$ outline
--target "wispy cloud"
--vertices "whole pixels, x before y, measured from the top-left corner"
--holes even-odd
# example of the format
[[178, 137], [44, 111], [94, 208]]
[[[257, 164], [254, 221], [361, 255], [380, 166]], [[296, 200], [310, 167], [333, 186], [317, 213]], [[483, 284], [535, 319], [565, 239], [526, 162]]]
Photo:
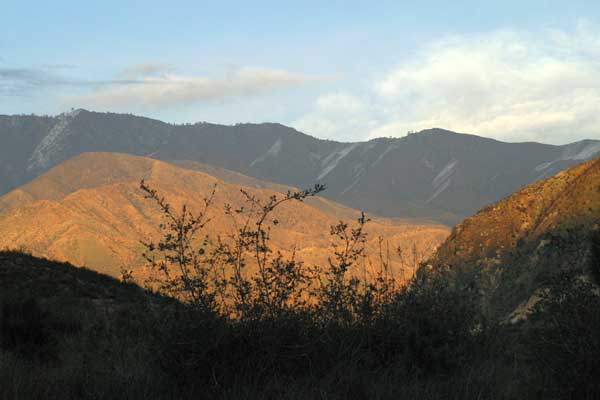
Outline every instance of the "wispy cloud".
[[19, 96], [26, 95], [40, 89], [51, 87], [67, 86], [78, 87], [100, 87], [110, 85], [132, 85], [142, 83], [136, 80], [128, 79], [102, 80], [85, 80], [66, 77], [55, 71], [74, 67], [69, 65], [47, 65], [37, 68], [0, 67], [0, 95], [9, 96], [17, 95]]
[[35, 86], [45, 84], [52, 84], [58, 81], [56, 77], [42, 69], [18, 68], [8, 68], [0, 68], [0, 82], [7, 83], [22, 84]]
[[340, 92], [334, 92], [319, 96], [315, 102], [314, 111], [298, 119], [292, 123], [293, 126], [302, 131], [312, 134], [316, 134], [321, 137], [340, 140], [355, 140], [376, 127], [377, 123], [369, 118], [377, 112], [365, 100], [358, 96]]
[[33, 91], [40, 88], [64, 84], [64, 79], [43, 68], [38, 69], [30, 68], [0, 67], [0, 96], [22, 96], [27, 95]]
[[[407, 131], [436, 127], [480, 134], [507, 140], [537, 140], [547, 142], [566, 142], [583, 136], [600, 138], [600, 39], [600, 28], [582, 21], [573, 31], [555, 31], [525, 32], [505, 30], [474, 35], [449, 36], [421, 48], [414, 57], [400, 64], [372, 82], [372, 92], [363, 94], [370, 99], [370, 106], [359, 112], [350, 113], [360, 126], [377, 125], [367, 131], [369, 137], [384, 136], [403, 136]], [[327, 121], [328, 126], [338, 126], [342, 131], [325, 133], [330, 136], [343, 133], [347, 129], [347, 117], [319, 107], [319, 98], [313, 112], [298, 121]], [[346, 102], [340, 98], [339, 104]]]
[[66, 98], [67, 104], [89, 107], [122, 107], [149, 108], [178, 105], [186, 105], [202, 101], [252, 95], [276, 89], [298, 86], [334, 79], [330, 76], [320, 76], [300, 74], [278, 69], [260, 68], [243, 68], [234, 73], [224, 77], [213, 77], [189, 75], [185, 75], [169, 72], [170, 68], [164, 65], [145, 64], [126, 70], [121, 76], [128, 78], [134, 78], [135, 85], [120, 83], [99, 87], [92, 92]]
[[119, 77], [126, 79], [133, 79], [144, 78], [144, 77], [161, 75], [172, 71], [175, 69], [172, 65], [155, 61], [147, 61], [142, 63], [131, 66], [127, 68], [119, 74]]
[[306, 85], [312, 83], [334, 79], [332, 76], [316, 75], [307, 75], [278, 69], [262, 68], [244, 68], [220, 77], [214, 77], [184, 74], [178, 73], [172, 65], [156, 62], [145, 62], [127, 68], [115, 75], [114, 79], [102, 80], [88, 80], [65, 76], [63, 72], [65, 66], [45, 66], [37, 68], [11, 68], [0, 66], [0, 96], [22, 96], [36, 93], [47, 88], [67, 87], [60, 96], [64, 107], [78, 107], [145, 110], [168, 106], [187, 105], [204, 101], [253, 95], [273, 90]]

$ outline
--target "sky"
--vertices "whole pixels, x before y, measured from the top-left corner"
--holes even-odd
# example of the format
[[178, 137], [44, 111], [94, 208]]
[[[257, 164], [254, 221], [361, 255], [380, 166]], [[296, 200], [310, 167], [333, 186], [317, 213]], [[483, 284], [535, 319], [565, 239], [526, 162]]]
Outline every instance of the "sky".
[[280, 122], [317, 137], [345, 141], [360, 141], [383, 136], [401, 137], [409, 132], [436, 127], [509, 141], [532, 141], [561, 144], [587, 138], [600, 140], [600, 1], [507, 0], [501, 1], [257, 1], [91, 1], [25, 1], [2, 0], [0, 7], [0, 114], [58, 114], [74, 108], [137, 114], [176, 123], [204, 121], [227, 124], [251, 122]]

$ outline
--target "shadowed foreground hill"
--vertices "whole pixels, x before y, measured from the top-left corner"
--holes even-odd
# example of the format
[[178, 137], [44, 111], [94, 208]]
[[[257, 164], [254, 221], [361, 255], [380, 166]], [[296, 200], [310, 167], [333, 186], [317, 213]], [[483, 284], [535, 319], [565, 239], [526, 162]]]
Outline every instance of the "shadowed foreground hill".
[[[261, 318], [244, 321], [231, 321], [218, 316], [197, 313], [177, 302], [153, 295], [132, 284], [126, 284], [92, 271], [18, 252], [0, 252], [0, 398], [5, 399], [239, 399], [301, 399], [312, 398], [335, 399], [435, 399], [439, 398], [464, 399], [474, 382], [446, 378], [445, 373], [456, 370], [444, 362], [423, 370], [424, 379], [412, 379], [413, 375], [431, 362], [414, 353], [415, 345], [429, 352], [439, 349], [439, 345], [430, 341], [434, 336], [416, 344], [410, 337], [412, 329], [405, 329], [410, 315], [400, 311], [388, 327], [374, 322], [347, 326], [333, 321], [318, 322], [322, 313], [293, 312], [274, 320]], [[448, 354], [444, 350], [439, 354], [453, 365], [452, 355], [462, 356], [465, 345], [470, 349], [477, 343], [466, 337], [467, 342]], [[452, 322], [456, 317], [442, 312], [437, 321]], [[404, 311], [418, 312], [418, 307], [404, 306]], [[447, 338], [462, 337], [463, 333], [453, 332]], [[434, 321], [437, 317], [424, 314], [425, 320]], [[451, 307], [442, 297], [438, 305]]]
[[116, 279], [85, 268], [77, 268], [70, 264], [42, 258], [37, 258], [25, 253], [13, 251], [0, 251], [0, 290], [2, 299], [15, 298], [31, 298], [43, 302], [50, 299], [59, 297], [73, 301], [88, 301], [96, 307], [113, 306], [125, 306], [129, 304], [143, 303], [147, 301], [146, 292], [136, 285], [123, 283]]
[[[193, 211], [202, 208], [204, 197], [209, 195], [215, 186], [214, 207], [209, 214], [213, 219], [205, 234], [212, 236], [229, 234], [234, 228], [234, 220], [223, 215], [223, 206], [227, 203], [236, 208], [245, 204], [239, 185], [228, 183], [207, 174], [147, 158], [115, 153], [85, 153], [57, 166], [32, 182], [0, 198], [0, 247], [26, 248], [36, 254], [70, 262], [115, 276], [119, 274], [122, 266], [134, 270], [142, 265], [140, 240], [155, 240], [160, 233], [161, 213], [139, 188], [139, 182], [142, 178], [177, 208], [186, 203]], [[289, 253], [296, 247], [297, 258], [309, 264], [325, 264], [330, 250], [329, 228], [340, 219], [355, 219], [360, 213], [322, 198], [316, 198], [304, 203], [285, 204], [276, 212], [278, 224], [272, 228], [274, 249]], [[413, 267], [414, 261], [408, 256], [414, 243], [418, 254], [425, 256], [446, 237], [448, 230], [442, 226], [375, 218], [368, 226], [370, 254], [377, 257], [377, 237], [382, 236], [388, 241], [391, 249], [401, 246], [406, 254], [403, 265]], [[244, 186], [245, 191], [264, 199], [279, 192], [272, 190], [281, 188], [249, 178], [243, 182], [255, 187]], [[220, 171], [232, 181], [244, 181], [238, 174], [235, 178]], [[401, 261], [392, 251], [393, 261], [400, 267]]]
[[[163, 377], [157, 367], [150, 365], [153, 361], [149, 343], [152, 337], [147, 332], [150, 313], [149, 303], [168, 307], [173, 301], [145, 293], [139, 286], [124, 283], [86, 268], [77, 268], [69, 264], [34, 257], [20, 252], [0, 251], [0, 398], [7, 399], [158, 398], [170, 398], [159, 391]], [[167, 386], [172, 397], [174, 391]]]
[[509, 327], [485, 320], [477, 310], [477, 290], [449, 285], [445, 279], [429, 281], [414, 280], [387, 304], [376, 318], [347, 323], [323, 320], [320, 313], [292, 312], [274, 320], [261, 318], [244, 321], [228, 321], [218, 316], [199, 314], [177, 302], [152, 295], [131, 284], [125, 284], [96, 272], [16, 252], [0, 252], [0, 398], [5, 399], [249, 399], [438, 399], [461, 400], [542, 398], [547, 399], [596, 399], [600, 391], [596, 373], [599, 365], [600, 299], [597, 292], [579, 284], [561, 293], [560, 302], [546, 301], [544, 308], [536, 310], [534, 321]]
[[600, 159], [594, 159], [561, 172], [552, 177], [527, 186], [503, 200], [484, 208], [474, 216], [466, 219], [454, 228], [451, 234], [428, 263], [435, 268], [448, 268], [455, 271], [483, 271], [500, 307], [505, 311], [519, 302], [526, 300], [547, 277], [560, 271], [571, 271], [575, 274], [587, 273], [594, 239], [599, 235], [600, 213]]

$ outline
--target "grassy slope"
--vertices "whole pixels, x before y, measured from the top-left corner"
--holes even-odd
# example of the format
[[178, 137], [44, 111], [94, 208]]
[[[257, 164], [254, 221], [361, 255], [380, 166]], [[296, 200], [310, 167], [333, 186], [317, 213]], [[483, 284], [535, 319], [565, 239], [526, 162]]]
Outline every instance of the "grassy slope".
[[455, 271], [484, 271], [484, 275], [497, 309], [501, 312], [511, 311], [517, 304], [526, 301], [547, 277], [560, 270], [570, 270], [580, 274], [587, 268], [590, 239], [597, 236], [600, 219], [600, 159], [595, 159], [565, 170], [550, 178], [539, 181], [527, 186], [503, 200], [488, 206], [475, 215], [466, 219], [454, 229], [429, 262], [432, 268], [448, 268]]
[[152, 362], [150, 336], [144, 332], [150, 317], [146, 303], [148, 298], [140, 288], [134, 285], [121, 283], [115, 279], [84, 268], [76, 268], [71, 265], [33, 257], [19, 252], [0, 252], [0, 399], [161, 398], [161, 373]]
[[[111, 153], [88, 153], [76, 157], [54, 168], [27, 185], [0, 198], [0, 248], [7, 246], [14, 248], [23, 246], [35, 254], [86, 266], [117, 277], [122, 266], [134, 269], [145, 264], [141, 257], [140, 240], [156, 239], [159, 233], [157, 228], [162, 221], [160, 212], [139, 188], [139, 179], [144, 178], [176, 207], [186, 204], [195, 210], [202, 208], [204, 196], [209, 194], [214, 185], [218, 185], [212, 214], [214, 218], [208, 233], [212, 235], [230, 233], [234, 228], [231, 220], [223, 214], [223, 205], [229, 202], [235, 209], [245, 203], [238, 183], [228, 183], [201, 172], [176, 167], [170, 164], [142, 157]], [[309, 264], [325, 262], [330, 246], [328, 230], [341, 219], [348, 220], [357, 218], [359, 212], [325, 199], [316, 198], [301, 204], [286, 205], [277, 210], [275, 217], [282, 223], [273, 229], [274, 247], [288, 253], [297, 244], [297, 256]], [[446, 237], [448, 229], [442, 226], [375, 218], [368, 226], [371, 254], [377, 255], [377, 235], [388, 239], [391, 250], [400, 244], [408, 255], [414, 242], [420, 254], [427, 254]], [[244, 188], [262, 199], [277, 193], [269, 188], [257, 188], [258, 183], [251, 181], [254, 186]], [[401, 263], [393, 251], [392, 261]]]

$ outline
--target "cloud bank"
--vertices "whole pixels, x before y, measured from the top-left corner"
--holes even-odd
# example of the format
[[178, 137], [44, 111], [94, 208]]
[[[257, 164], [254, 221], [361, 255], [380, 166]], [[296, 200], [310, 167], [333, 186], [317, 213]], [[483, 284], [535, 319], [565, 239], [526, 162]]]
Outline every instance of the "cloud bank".
[[422, 48], [415, 54], [370, 83], [370, 92], [361, 96], [369, 99], [369, 107], [358, 108], [355, 102], [348, 101], [361, 95], [352, 93], [339, 93], [323, 96], [316, 100], [313, 112], [297, 120], [294, 125], [311, 133], [331, 137], [348, 136], [358, 138], [385, 136], [402, 136], [408, 131], [437, 127], [513, 141], [533, 140], [546, 142], [563, 143], [583, 137], [600, 137], [600, 29], [582, 21], [572, 32], [545, 30], [536, 34], [507, 30], [475, 35], [450, 36]]

